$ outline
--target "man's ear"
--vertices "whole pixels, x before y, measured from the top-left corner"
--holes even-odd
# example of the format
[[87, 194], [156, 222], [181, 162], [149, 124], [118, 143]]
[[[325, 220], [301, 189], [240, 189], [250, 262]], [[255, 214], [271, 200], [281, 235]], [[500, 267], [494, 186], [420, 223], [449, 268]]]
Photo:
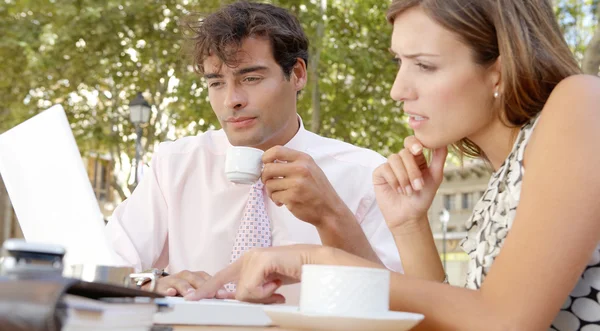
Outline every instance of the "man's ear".
[[290, 75], [290, 81], [294, 84], [296, 91], [300, 91], [306, 86], [307, 82], [307, 70], [305, 61], [301, 58], [297, 58], [296, 64], [294, 66]]

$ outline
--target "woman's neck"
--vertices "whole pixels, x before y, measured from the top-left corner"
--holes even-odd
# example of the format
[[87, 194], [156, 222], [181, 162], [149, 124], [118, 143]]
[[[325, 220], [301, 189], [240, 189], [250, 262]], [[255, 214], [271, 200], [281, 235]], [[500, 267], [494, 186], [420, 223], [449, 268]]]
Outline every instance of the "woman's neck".
[[490, 123], [490, 125], [486, 127], [479, 132], [468, 138], [481, 149], [493, 167], [494, 171], [498, 170], [510, 153], [514, 144], [516, 138], [518, 134], [519, 128], [512, 128], [508, 127], [498, 119]]

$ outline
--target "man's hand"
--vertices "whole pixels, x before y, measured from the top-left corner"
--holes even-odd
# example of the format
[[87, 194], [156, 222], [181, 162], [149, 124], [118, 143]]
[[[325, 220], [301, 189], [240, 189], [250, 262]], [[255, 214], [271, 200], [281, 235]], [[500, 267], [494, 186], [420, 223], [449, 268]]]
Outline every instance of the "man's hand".
[[323, 172], [315, 162], [308, 154], [281, 146], [275, 146], [264, 153], [262, 159], [264, 166], [261, 180], [265, 184], [268, 196], [279, 206], [285, 205], [294, 216], [317, 227], [321, 227], [324, 221], [341, 219], [347, 215], [349, 210], [336, 192]]
[[[157, 281], [155, 291], [160, 294], [167, 296], [183, 296], [194, 291], [202, 286], [211, 276], [205, 272], [201, 271], [193, 272], [185, 270], [178, 273], [164, 277], [159, 278]], [[143, 285], [142, 289], [149, 290], [149, 284]]]
[[264, 164], [262, 179], [270, 198], [279, 206], [285, 205], [290, 212], [297, 218], [315, 226], [324, 245], [339, 248], [377, 263], [381, 263], [372, 248], [353, 213], [339, 196], [321, 169], [308, 154], [281, 146], [276, 146], [264, 152], [262, 160]]

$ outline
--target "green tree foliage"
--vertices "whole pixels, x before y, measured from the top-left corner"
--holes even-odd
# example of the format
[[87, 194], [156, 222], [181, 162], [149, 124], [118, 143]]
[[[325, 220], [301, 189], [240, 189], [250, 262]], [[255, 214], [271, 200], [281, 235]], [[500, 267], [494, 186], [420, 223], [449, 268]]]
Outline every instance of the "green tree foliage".
[[[182, 23], [190, 13], [208, 13], [231, 0], [171, 0], [153, 1], [131, 0], [3, 0], [0, 5], [0, 133], [53, 104], [61, 103], [67, 111], [81, 151], [111, 154], [118, 168], [115, 174], [130, 173], [130, 159], [134, 154], [135, 131], [128, 118], [128, 104], [140, 90], [153, 106], [151, 122], [144, 128], [145, 162], [149, 159], [157, 142], [220, 127], [208, 103], [205, 83], [193, 71], [187, 49], [189, 32]], [[311, 58], [308, 66], [315, 78], [300, 95], [298, 108], [307, 126], [322, 135], [339, 139], [378, 151], [385, 155], [400, 149], [404, 137], [409, 134], [401, 106], [388, 96], [396, 70], [388, 51], [391, 28], [385, 20], [385, 11], [390, 1], [370, 0], [272, 0], [267, 2], [287, 8], [299, 18], [311, 40]], [[596, 10], [599, 0], [555, 0], [556, 13], [574, 52], [582, 61], [597, 22]], [[131, 190], [131, 180], [114, 177], [113, 185], [124, 199]]]
[[[563, 31], [566, 40], [579, 62], [583, 63], [590, 60], [589, 57], [594, 56], [600, 56], [600, 51], [597, 55], [586, 53], [586, 51], [593, 41], [594, 35], [597, 34], [596, 38], [600, 38], [600, 33], [596, 32], [598, 25], [599, 14], [598, 10], [599, 0], [554, 0], [555, 12], [558, 21]], [[596, 65], [596, 71], [587, 73], [596, 74], [598, 71], [598, 65]]]

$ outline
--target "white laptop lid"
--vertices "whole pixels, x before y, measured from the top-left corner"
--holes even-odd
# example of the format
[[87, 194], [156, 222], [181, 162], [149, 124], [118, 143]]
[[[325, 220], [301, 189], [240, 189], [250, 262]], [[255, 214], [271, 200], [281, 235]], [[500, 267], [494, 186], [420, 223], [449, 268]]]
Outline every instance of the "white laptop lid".
[[63, 109], [60, 105], [56, 105], [0, 135], [0, 174], [4, 181], [26, 241], [33, 242], [59, 244], [66, 248], [65, 264], [89, 263], [103, 265], [114, 265], [115, 256], [109, 246], [103, 231], [104, 221], [67, 119]]

